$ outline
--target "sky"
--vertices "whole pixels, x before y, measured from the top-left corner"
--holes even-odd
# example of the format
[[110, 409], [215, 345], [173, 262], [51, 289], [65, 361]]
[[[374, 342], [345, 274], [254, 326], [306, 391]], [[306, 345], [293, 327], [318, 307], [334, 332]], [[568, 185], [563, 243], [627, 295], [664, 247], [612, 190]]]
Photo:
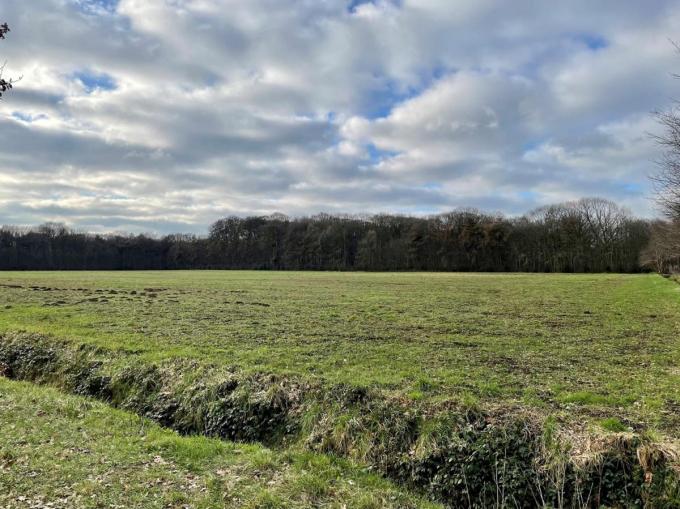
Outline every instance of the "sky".
[[212, 221], [228, 215], [262, 215], [278, 212], [296, 216], [322, 212], [360, 214], [383, 212], [428, 215], [468, 206], [515, 216], [546, 204], [592, 196], [610, 198], [643, 218], [657, 216], [649, 180], [660, 154], [651, 134], [660, 132], [652, 111], [667, 109], [680, 94], [680, 82], [671, 75], [680, 71], [680, 57], [670, 41], [680, 39], [680, 0], [571, 0], [567, 2], [455, 0], [1, 0], [0, 17], [13, 30], [0, 45], [0, 62], [7, 61], [5, 76], [24, 77], [0, 103], [0, 224], [33, 225], [52, 220], [91, 232], [205, 232]]

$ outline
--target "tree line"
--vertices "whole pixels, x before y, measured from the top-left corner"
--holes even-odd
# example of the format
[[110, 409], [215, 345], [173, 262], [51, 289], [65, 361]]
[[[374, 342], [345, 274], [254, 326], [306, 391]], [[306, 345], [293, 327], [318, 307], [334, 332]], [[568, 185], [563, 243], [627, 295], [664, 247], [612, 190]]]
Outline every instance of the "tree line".
[[279, 214], [255, 217], [228, 217], [216, 221], [205, 236], [178, 234], [157, 237], [146, 235], [90, 234], [76, 231], [59, 224], [47, 224], [34, 228], [0, 227], [0, 270], [79, 270], [183, 269], [354, 270], [381, 271], [512, 271], [535, 272], [635, 272], [646, 270], [640, 259], [654, 231], [655, 223], [634, 217], [612, 202], [595, 197], [541, 208], [521, 217], [510, 217], [468, 209], [425, 217], [400, 215], [348, 216], [321, 214], [309, 217], [292, 218]]

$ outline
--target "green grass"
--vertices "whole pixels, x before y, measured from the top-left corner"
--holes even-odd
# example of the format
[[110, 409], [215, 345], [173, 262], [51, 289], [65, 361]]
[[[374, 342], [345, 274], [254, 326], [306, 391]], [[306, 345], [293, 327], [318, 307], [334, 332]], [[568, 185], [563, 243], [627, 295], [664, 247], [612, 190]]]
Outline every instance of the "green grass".
[[628, 427], [618, 419], [614, 417], [609, 417], [611, 418], [604, 419], [599, 423], [603, 429], [612, 432], [623, 432], [628, 431]]
[[182, 437], [134, 415], [85, 398], [65, 395], [54, 389], [0, 379], [0, 507], [11, 509], [43, 507], [50, 508], [270, 508], [290, 507], [365, 508], [440, 507], [407, 494], [380, 478], [334, 457], [291, 450], [272, 451], [261, 446], [238, 444], [200, 437]]
[[430, 405], [452, 400], [485, 405], [519, 404], [578, 420], [620, 417], [675, 438], [680, 437], [680, 421], [675, 410], [680, 403], [680, 285], [655, 275], [408, 274], [257, 272], [232, 272], [144, 272], [0, 273], [0, 332], [26, 330], [124, 351], [153, 362], [177, 356], [251, 372], [292, 374], [332, 384], [341, 383], [378, 387], [390, 394], [403, 395]]

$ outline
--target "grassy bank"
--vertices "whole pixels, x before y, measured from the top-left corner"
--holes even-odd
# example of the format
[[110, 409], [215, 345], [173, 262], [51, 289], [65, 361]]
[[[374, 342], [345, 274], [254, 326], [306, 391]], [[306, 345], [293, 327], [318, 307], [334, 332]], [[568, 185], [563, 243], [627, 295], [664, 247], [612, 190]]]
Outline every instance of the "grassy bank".
[[366, 473], [345, 461], [325, 455], [290, 451], [276, 451], [257, 445], [238, 444], [201, 437], [182, 437], [134, 414], [118, 410], [86, 398], [66, 395], [53, 389], [0, 379], [0, 506], [7, 509], [46, 507], [58, 509], [87, 508], [275, 508], [282, 507], [433, 508], [439, 507], [406, 493], [374, 475]]
[[610, 432], [575, 430], [547, 415], [521, 406], [483, 407], [448, 404], [442, 407], [348, 385], [322, 385], [287, 376], [249, 374], [175, 358], [157, 364], [87, 345], [78, 345], [35, 334], [1, 334], [0, 339], [0, 372], [6, 377], [53, 385], [67, 392], [93, 396], [186, 434], [265, 443], [280, 450], [308, 451], [344, 457], [392, 479], [404, 487], [453, 507], [530, 506], [565, 507], [610, 507], [629, 506], [672, 507], [680, 503], [679, 455], [677, 445], [650, 434], [622, 433], [620, 420], [606, 420]]

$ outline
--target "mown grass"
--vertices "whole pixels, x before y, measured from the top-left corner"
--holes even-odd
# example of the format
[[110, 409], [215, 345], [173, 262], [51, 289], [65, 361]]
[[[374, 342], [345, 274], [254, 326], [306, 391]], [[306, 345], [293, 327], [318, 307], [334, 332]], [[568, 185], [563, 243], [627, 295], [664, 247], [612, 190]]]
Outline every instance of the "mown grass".
[[66, 395], [53, 389], [0, 378], [0, 506], [7, 509], [40, 508], [232, 508], [326, 507], [331, 508], [433, 508], [440, 507], [403, 492], [384, 480], [335, 457], [294, 450], [271, 450], [258, 445], [237, 444], [203, 437], [182, 437], [147, 420], [82, 397]]
[[238, 272], [155, 272], [1, 273], [0, 283], [0, 332], [26, 330], [126, 352], [152, 362], [175, 357], [187, 358], [249, 372], [291, 374], [328, 383], [370, 386], [417, 401], [435, 404], [452, 399], [467, 405], [519, 404], [579, 420], [617, 418], [636, 429], [659, 429], [670, 437], [680, 438], [680, 369], [680, 285], [654, 275], [407, 274]]

